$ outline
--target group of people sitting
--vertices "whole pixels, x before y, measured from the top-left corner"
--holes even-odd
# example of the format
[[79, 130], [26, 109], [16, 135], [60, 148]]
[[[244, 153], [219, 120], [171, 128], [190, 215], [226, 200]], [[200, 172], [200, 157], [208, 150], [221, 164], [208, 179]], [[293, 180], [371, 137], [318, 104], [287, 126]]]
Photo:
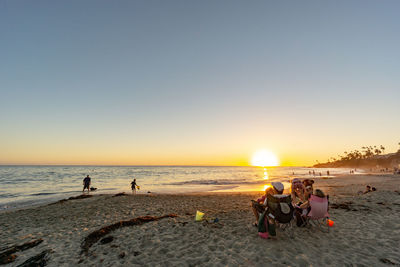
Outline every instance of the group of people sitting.
[[371, 185], [367, 185], [365, 191], [360, 191], [359, 190], [358, 195], [365, 194], [372, 192], [374, 192], [378, 190], [374, 187], [369, 186]]
[[274, 228], [276, 219], [281, 222], [286, 223], [290, 222], [294, 218], [297, 226], [301, 227], [306, 225], [308, 220], [306, 220], [312, 216], [311, 207], [311, 203], [320, 202], [324, 202], [324, 207], [326, 210], [322, 213], [327, 215], [328, 203], [328, 199], [322, 190], [313, 188], [314, 180], [309, 179], [301, 180], [296, 178], [291, 181], [291, 192], [287, 195], [283, 195], [284, 187], [282, 183], [278, 182], [273, 182], [266, 188], [264, 196], [256, 200], [252, 200], [252, 209], [256, 219], [255, 226], [259, 228], [259, 232], [262, 231], [259, 224], [265, 222], [267, 230], [274, 233], [275, 232]]

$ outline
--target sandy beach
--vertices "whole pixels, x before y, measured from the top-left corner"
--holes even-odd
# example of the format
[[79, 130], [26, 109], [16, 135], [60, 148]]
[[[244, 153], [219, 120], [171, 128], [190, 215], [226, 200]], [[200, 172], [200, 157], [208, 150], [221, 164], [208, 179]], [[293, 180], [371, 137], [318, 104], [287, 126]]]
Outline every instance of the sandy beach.
[[[166, 195], [157, 195], [145, 194], [116, 196], [110, 195], [97, 195], [89, 198], [64, 201], [43, 206], [11, 211], [0, 212], [0, 248], [2, 252], [15, 246], [39, 239], [44, 240], [34, 247], [12, 253], [14, 260], [6, 266], [18, 266], [30, 258], [43, 252], [47, 252], [48, 266], [125, 266], [134, 265], [157, 266], [308, 266], [375, 266], [400, 265], [400, 176], [385, 174], [375, 175], [355, 175], [324, 179], [317, 178], [314, 187], [322, 189], [329, 194], [331, 204], [346, 204], [347, 208], [330, 208], [331, 219], [336, 223], [329, 233], [323, 233], [314, 228], [299, 228], [295, 226], [289, 231], [278, 231], [276, 240], [259, 238], [257, 234], [257, 230], [252, 224], [254, 220], [249, 201], [260, 196], [262, 192], [184, 194]], [[144, 216], [165, 216], [172, 216], [154, 221], [140, 223], [117, 228], [92, 243], [85, 251], [81, 246], [90, 233], [106, 226]], [[219, 222], [194, 222], [196, 210], [204, 212], [208, 218], [218, 218]], [[356, 193], [363, 190], [367, 184], [376, 187], [378, 191], [362, 195]]]

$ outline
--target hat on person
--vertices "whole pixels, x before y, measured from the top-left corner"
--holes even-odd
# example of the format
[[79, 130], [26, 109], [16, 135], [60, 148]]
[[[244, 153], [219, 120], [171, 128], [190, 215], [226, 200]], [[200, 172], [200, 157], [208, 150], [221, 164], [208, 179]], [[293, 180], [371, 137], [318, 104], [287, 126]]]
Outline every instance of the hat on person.
[[307, 179], [303, 180], [303, 183], [305, 187], [312, 186], [314, 184], [314, 180], [310, 179]]
[[272, 187], [276, 190], [278, 194], [282, 194], [284, 189], [284, 185], [280, 182], [271, 182]]
[[292, 185], [291, 184], [292, 190], [297, 189], [304, 189], [304, 186], [300, 179], [296, 178], [291, 181]]

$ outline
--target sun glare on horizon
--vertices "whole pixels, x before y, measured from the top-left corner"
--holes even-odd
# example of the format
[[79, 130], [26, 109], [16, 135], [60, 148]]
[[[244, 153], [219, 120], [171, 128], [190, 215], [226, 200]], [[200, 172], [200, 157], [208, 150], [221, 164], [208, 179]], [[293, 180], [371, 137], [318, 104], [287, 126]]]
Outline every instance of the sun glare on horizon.
[[272, 186], [268, 184], [264, 186], [264, 191], [268, 188]]
[[279, 165], [279, 161], [276, 155], [270, 151], [268, 150], [260, 150], [254, 153], [251, 161], [251, 165], [255, 166], [266, 167], [270, 167], [277, 166]]

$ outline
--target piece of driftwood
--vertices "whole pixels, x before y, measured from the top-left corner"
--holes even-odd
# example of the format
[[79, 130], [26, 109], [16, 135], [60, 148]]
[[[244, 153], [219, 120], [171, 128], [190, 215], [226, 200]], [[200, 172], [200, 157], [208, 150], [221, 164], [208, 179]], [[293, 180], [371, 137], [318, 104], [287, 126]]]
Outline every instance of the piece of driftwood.
[[49, 259], [49, 255], [52, 251], [51, 249], [47, 249], [36, 255], [28, 259], [24, 262], [21, 264], [17, 266], [19, 267], [41, 267], [46, 266]]
[[18, 256], [12, 253], [15, 253], [21, 251], [23, 251], [36, 246], [43, 242], [43, 239], [39, 239], [31, 241], [30, 241], [23, 244], [7, 248], [3, 251], [0, 254], [0, 264], [7, 264], [14, 261], [17, 257]]
[[100, 239], [108, 234], [113, 231], [120, 228], [125, 227], [137, 225], [141, 225], [148, 222], [155, 221], [165, 218], [173, 218], [178, 216], [175, 214], [167, 214], [169, 215], [158, 216], [160, 217], [154, 216], [147, 216], [139, 217], [129, 220], [125, 221], [121, 221], [104, 227], [89, 234], [83, 241], [81, 245], [81, 254], [89, 255], [88, 254], [89, 250], [91, 246], [100, 240]]

